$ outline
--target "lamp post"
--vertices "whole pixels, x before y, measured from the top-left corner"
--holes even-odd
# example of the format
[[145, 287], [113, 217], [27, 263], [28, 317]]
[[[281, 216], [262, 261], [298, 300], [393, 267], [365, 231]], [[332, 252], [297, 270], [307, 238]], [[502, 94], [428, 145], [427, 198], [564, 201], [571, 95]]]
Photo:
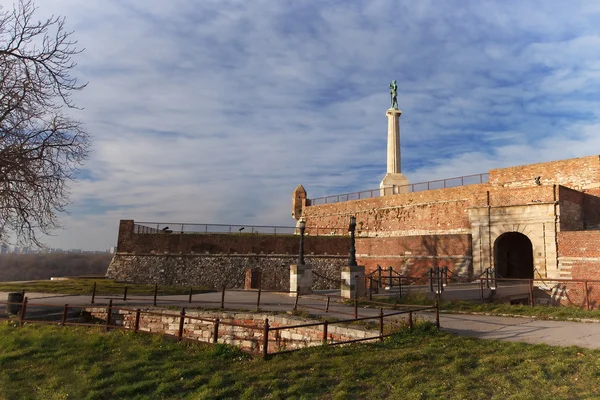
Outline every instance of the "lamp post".
[[349, 266], [353, 267], [357, 266], [356, 258], [355, 241], [356, 216], [351, 216], [350, 219], [349, 231], [350, 233], [350, 241], [349, 262]]
[[300, 244], [298, 262], [299, 265], [304, 265], [305, 261], [304, 260], [304, 240], [305, 228], [306, 224], [304, 220], [300, 220], [299, 224], [300, 234]]

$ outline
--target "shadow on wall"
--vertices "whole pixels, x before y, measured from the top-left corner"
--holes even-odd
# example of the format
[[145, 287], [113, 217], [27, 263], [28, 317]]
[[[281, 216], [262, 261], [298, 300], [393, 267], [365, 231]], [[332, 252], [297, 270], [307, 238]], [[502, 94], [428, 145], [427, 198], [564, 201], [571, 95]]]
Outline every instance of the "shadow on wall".
[[365, 265], [367, 273], [376, 270], [378, 265], [385, 269], [391, 266], [395, 272], [408, 276], [420, 276], [428, 272], [430, 268], [439, 267], [447, 267], [454, 273], [469, 278], [473, 276], [472, 251], [471, 235], [465, 234], [451, 234], [449, 235], [428, 235], [416, 236], [365, 238], [359, 238], [357, 242], [358, 252], [363, 256], [359, 258], [360, 265]]

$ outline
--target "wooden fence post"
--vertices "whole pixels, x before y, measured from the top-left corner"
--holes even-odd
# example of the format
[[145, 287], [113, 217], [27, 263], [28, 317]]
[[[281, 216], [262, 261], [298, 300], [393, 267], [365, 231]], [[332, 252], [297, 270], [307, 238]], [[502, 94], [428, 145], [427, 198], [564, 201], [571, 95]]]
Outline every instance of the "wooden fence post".
[[327, 295], [326, 300], [326, 307], [325, 312], [328, 313], [329, 309], [330, 301], [330, 297], [331, 296]]
[[225, 291], [226, 287], [224, 286], [223, 285], [221, 296], [221, 309], [224, 309], [225, 305]]
[[256, 310], [257, 312], [260, 311], [260, 307], [261, 291], [262, 291], [260, 287], [258, 290], [257, 299]]
[[110, 299], [107, 308], [106, 323], [105, 330], [108, 332], [110, 328], [110, 322], [112, 310], [112, 299]]
[[190, 303], [191, 305], [192, 301], [193, 289], [191, 286], [189, 292], [189, 296], [188, 303]]
[[155, 283], [154, 289], [153, 304], [156, 308], [157, 304], [157, 299], [158, 287], [158, 283]]
[[127, 294], [128, 288], [126, 285], [124, 289], [123, 301], [127, 301]]
[[382, 341], [383, 341], [384, 329], [384, 317], [383, 308], [380, 308], [379, 319], [379, 340]]
[[359, 291], [355, 290], [354, 303], [354, 318], [357, 319], [358, 317], [358, 292]]
[[185, 313], [185, 308], [182, 308], [180, 312], [180, 317], [178, 335], [178, 340], [181, 341], [183, 336], [184, 325], [186, 312]]
[[529, 282], [529, 294], [530, 306], [534, 306], [534, 302], [533, 287], [533, 279], [530, 279]]
[[328, 321], [324, 321], [323, 328], [323, 343], [325, 346], [328, 342], [327, 338], [328, 336]]
[[590, 311], [589, 300], [588, 281], [584, 281], [584, 287], [585, 301], [586, 311]]
[[25, 296], [22, 303], [21, 314], [20, 312], [19, 322], [19, 326], [22, 327], [25, 319], [26, 311], [28, 300], [27, 296], [26, 298]]
[[64, 327], [66, 323], [68, 312], [69, 307], [68, 304], [65, 304], [64, 308], [61, 322], [61, 326], [63, 326]]
[[96, 288], [97, 290], [96, 283], [95, 281], [93, 284], [93, 288], [91, 300], [91, 304], [94, 304], [95, 302]]
[[141, 311], [140, 309], [136, 309], [135, 322], [134, 328], [134, 332], [137, 333], [139, 331], [139, 327]]
[[297, 309], [299, 298], [299, 292], [297, 289], [296, 294], [296, 296], [293, 310], [296, 311]]
[[440, 327], [440, 323], [439, 310], [439, 301], [437, 298], [435, 302], [436, 314], [436, 327], [439, 331]]
[[269, 321], [266, 317], [265, 321], [263, 333], [263, 358], [266, 360], [268, 357], [268, 347]]
[[213, 343], [218, 343], [218, 335], [220, 319], [217, 317], [215, 320], [214, 324], [213, 337]]

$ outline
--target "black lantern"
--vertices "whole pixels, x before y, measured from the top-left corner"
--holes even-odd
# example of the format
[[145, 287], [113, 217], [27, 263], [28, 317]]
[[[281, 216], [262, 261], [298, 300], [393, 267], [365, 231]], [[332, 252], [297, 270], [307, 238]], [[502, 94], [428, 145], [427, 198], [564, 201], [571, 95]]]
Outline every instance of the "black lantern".
[[304, 260], [304, 237], [306, 224], [304, 220], [300, 220], [299, 224], [300, 234], [300, 244], [298, 262], [299, 265], [304, 265], [305, 261]]
[[351, 216], [350, 219], [349, 231], [350, 233], [350, 241], [349, 262], [349, 266], [354, 267], [352, 266], [357, 266], [356, 258], [355, 241], [356, 216]]

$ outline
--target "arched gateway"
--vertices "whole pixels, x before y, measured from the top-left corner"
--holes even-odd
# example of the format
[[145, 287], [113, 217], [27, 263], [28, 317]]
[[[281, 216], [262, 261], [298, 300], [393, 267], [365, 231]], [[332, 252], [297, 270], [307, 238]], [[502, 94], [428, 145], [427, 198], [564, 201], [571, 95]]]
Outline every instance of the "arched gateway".
[[531, 240], [525, 235], [518, 232], [507, 232], [498, 237], [494, 244], [494, 255], [495, 267], [497, 275], [504, 278], [508, 278], [529, 279], [533, 278], [533, 250]]

